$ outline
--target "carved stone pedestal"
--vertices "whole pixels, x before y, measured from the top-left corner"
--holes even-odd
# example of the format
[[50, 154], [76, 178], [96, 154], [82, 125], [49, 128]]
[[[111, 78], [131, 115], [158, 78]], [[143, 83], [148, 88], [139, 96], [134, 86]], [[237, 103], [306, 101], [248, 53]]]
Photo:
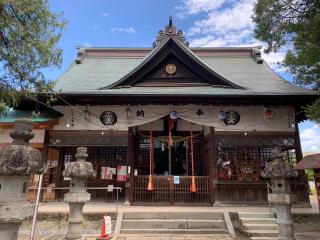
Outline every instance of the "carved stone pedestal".
[[[68, 227], [68, 231], [66, 237], [66, 239], [81, 239], [81, 233], [82, 227], [81, 229], [81, 224], [83, 220], [82, 212], [85, 202], [69, 202], [70, 209], [68, 221], [69, 225]], [[90, 200], [90, 195], [89, 198]]]
[[87, 148], [82, 147], [78, 147], [75, 156], [77, 161], [69, 164], [63, 174], [66, 177], [71, 177], [70, 187], [70, 191], [64, 195], [64, 201], [69, 203], [70, 208], [68, 221], [69, 223], [66, 239], [70, 240], [81, 239], [81, 224], [83, 220], [82, 212], [84, 204], [90, 200], [90, 193], [86, 192], [86, 182], [88, 177], [96, 176], [96, 172], [94, 171], [91, 163], [85, 161], [88, 156], [87, 152]]
[[295, 195], [285, 194], [269, 194], [268, 198], [269, 202], [275, 205], [277, 216], [277, 222], [279, 231], [278, 240], [294, 240], [293, 222], [291, 216], [291, 205], [296, 202], [296, 197]]
[[125, 200], [123, 205], [126, 206], [130, 206], [130, 192], [131, 186], [130, 179], [128, 180], [127, 178], [127, 182], [125, 184]]
[[[0, 240], [10, 240], [17, 239], [17, 235], [21, 224], [24, 219], [28, 217], [32, 216], [33, 210], [33, 205], [27, 201], [25, 194], [27, 189], [26, 189], [29, 178], [28, 176], [0, 176], [1, 193], [0, 206]], [[17, 192], [17, 189], [22, 190]]]

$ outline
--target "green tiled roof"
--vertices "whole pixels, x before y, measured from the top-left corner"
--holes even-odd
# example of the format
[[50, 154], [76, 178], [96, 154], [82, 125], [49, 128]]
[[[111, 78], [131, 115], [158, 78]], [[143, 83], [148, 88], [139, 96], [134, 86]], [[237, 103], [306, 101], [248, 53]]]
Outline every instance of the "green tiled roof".
[[85, 56], [80, 65], [73, 63], [70, 67], [57, 81], [56, 86], [56, 90], [63, 93], [104, 94], [110, 95], [115, 94], [135, 94], [140, 95], [151, 94], [160, 94], [177, 95], [181, 94], [200, 95], [272, 95], [312, 95], [316, 92], [306, 89], [297, 87], [287, 82], [270, 69], [267, 63], [257, 64], [255, 60], [251, 57], [224, 56], [204, 57], [197, 57], [214, 71], [233, 83], [246, 89], [231, 89], [217, 88], [209, 86], [205, 87], [168, 87], [164, 88], [158, 87], [138, 87], [98, 90], [100, 88], [113, 84], [138, 66], [146, 57], [91, 57]]
[[0, 124], [3, 123], [13, 123], [16, 119], [21, 118], [30, 118], [33, 122], [38, 123], [45, 122], [56, 119], [61, 118], [59, 117], [63, 116], [62, 114], [56, 111], [50, 110], [41, 110], [39, 116], [35, 117], [32, 116], [32, 112], [31, 111], [23, 110], [9, 110], [7, 113], [3, 114], [0, 115]]

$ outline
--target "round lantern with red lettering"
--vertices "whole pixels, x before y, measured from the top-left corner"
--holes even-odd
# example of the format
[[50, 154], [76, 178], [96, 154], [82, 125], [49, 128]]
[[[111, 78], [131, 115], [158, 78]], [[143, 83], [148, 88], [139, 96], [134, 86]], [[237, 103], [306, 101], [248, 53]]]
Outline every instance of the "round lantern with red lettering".
[[266, 109], [264, 113], [265, 118], [268, 119], [272, 119], [274, 116], [274, 112], [270, 109]]

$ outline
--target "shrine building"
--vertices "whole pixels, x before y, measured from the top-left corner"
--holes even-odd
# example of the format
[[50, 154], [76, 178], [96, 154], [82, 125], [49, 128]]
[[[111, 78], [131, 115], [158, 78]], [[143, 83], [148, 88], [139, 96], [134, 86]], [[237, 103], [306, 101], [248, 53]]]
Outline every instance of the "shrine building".
[[[0, 122], [2, 129], [0, 138], [1, 144], [11, 143], [8, 133], [14, 120], [19, 117], [31, 116], [31, 111], [39, 109], [40, 114], [34, 117], [35, 127], [35, 138], [31, 141], [32, 145], [42, 150], [44, 158], [49, 162], [49, 169], [45, 176], [44, 187], [51, 187], [49, 199], [62, 199], [70, 180], [63, 177], [62, 173], [66, 166], [75, 159], [76, 147], [83, 146], [88, 148], [88, 158], [97, 172], [97, 176], [88, 180], [88, 185], [93, 199], [115, 200], [115, 195], [105, 188], [121, 187], [120, 199], [134, 205], [182, 205], [203, 206], [227, 204], [236, 205], [242, 204], [259, 205], [267, 205], [267, 193], [272, 190], [267, 180], [262, 178], [260, 174], [265, 165], [269, 161], [272, 148], [281, 147], [286, 153], [286, 159], [293, 164], [297, 163], [302, 157], [298, 123], [306, 119], [303, 107], [316, 99], [319, 95], [313, 91], [292, 85], [273, 72], [261, 56], [261, 47], [189, 47], [184, 35], [170, 20], [164, 31], [159, 31], [151, 48], [109, 48], [79, 47], [75, 60], [66, 71], [56, 82], [57, 99], [50, 108], [45, 108], [40, 104], [25, 100], [21, 106], [1, 117]], [[292, 179], [291, 186], [298, 199], [300, 205], [309, 206], [308, 183], [302, 170], [296, 179]], [[46, 95], [39, 95], [39, 101], [45, 102]]]

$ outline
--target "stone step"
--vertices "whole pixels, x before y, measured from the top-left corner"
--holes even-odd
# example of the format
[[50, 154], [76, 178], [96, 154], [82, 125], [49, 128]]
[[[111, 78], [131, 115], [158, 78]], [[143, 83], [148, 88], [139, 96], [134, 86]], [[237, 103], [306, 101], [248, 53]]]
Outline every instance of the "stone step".
[[277, 237], [251, 237], [251, 240], [277, 240]]
[[223, 213], [218, 212], [214, 213], [202, 212], [125, 212], [123, 218], [124, 219], [196, 219], [219, 220], [219, 219], [223, 220], [224, 218]]
[[[138, 240], [136, 239], [143, 240], [154, 240], [159, 239], [163, 240], [163, 239], [167, 240], [172, 239], [194, 239], [189, 235], [179, 235], [178, 237], [170, 235], [171, 234], [161, 234], [161, 236], [158, 235], [160, 234], [148, 234], [141, 236], [143, 235], [137, 234], [122, 234], [114, 238], [111, 239], [114, 240]], [[196, 239], [201, 239], [220, 240], [233, 240], [229, 234], [199, 234], [192, 236]], [[95, 239], [87, 239], [90, 240], [97, 240]]]
[[42, 239], [49, 240], [60, 240], [64, 238], [66, 236], [62, 234], [54, 234], [52, 235], [51, 235], [47, 237], [46, 237]]
[[239, 212], [239, 218], [275, 218], [275, 214], [273, 213], [251, 213], [243, 212]]
[[120, 234], [228, 234], [228, 231], [224, 229], [121, 229]]
[[124, 219], [121, 224], [122, 229], [226, 229], [225, 221], [221, 220], [202, 220], [180, 219], [128, 219]]
[[274, 237], [278, 236], [278, 230], [247, 230], [246, 233], [251, 237]]
[[244, 229], [247, 230], [278, 230], [278, 226], [277, 224], [263, 223], [245, 223], [247, 224], [243, 224]]
[[276, 224], [276, 219], [274, 218], [240, 218], [241, 223], [244, 224], [256, 224], [254, 223], [258, 224], [261, 223], [272, 224]]

